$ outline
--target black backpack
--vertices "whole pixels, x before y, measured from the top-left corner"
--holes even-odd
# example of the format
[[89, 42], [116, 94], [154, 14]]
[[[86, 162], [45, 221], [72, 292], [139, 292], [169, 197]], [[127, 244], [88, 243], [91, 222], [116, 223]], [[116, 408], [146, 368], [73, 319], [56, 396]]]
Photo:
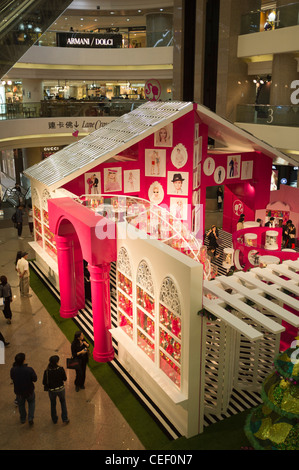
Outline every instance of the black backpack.
[[12, 215], [11, 219], [14, 224], [18, 223], [17, 222], [16, 212]]

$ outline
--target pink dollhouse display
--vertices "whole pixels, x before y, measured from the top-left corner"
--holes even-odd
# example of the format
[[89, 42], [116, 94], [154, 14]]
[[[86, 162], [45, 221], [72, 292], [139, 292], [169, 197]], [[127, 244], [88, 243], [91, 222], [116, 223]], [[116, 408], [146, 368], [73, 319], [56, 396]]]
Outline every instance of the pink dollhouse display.
[[[203, 431], [204, 413], [225, 412], [233, 389], [243, 383], [239, 369], [239, 357], [246, 341], [262, 353], [264, 346], [264, 336], [273, 335], [273, 354], [277, 352], [278, 337], [285, 330], [279, 323], [282, 319], [298, 328], [298, 317], [269, 303], [272, 314], [278, 316], [278, 323], [221, 288], [203, 242], [207, 186], [224, 185], [223, 230], [233, 234], [234, 248], [248, 262], [264, 241], [267, 229], [250, 227], [236, 237], [234, 233], [239, 215], [244, 212], [246, 220], [255, 220], [255, 215], [269, 204], [272, 161], [281, 153], [195, 103], [175, 102], [148, 102], [25, 171], [31, 182], [35, 233], [35, 238], [31, 245], [36, 253], [36, 262], [44, 273], [52, 272], [55, 286], [60, 291], [61, 317], [76, 318], [84, 308], [83, 260], [87, 262], [91, 281], [92, 314], [89, 320], [94, 344], [94, 359], [99, 362], [113, 362], [116, 354], [113, 345], [117, 343], [117, 359], [180, 433], [189, 437]], [[112, 312], [110, 297], [111, 269], [116, 264], [116, 310]], [[217, 385], [209, 384], [210, 366], [205, 357], [213, 354], [218, 365], [215, 371]], [[208, 136], [217, 140], [228, 150], [222, 152], [208, 148]], [[87, 182], [90, 175], [96, 175], [98, 191], [90, 190]], [[240, 278], [231, 277], [230, 290], [241, 289]], [[220, 351], [217, 347], [225, 336], [229, 346]], [[260, 377], [256, 374], [252, 383], [253, 390], [259, 387]], [[232, 265], [233, 251], [227, 250], [227, 264]], [[251, 290], [244, 287], [245, 296], [253, 302]], [[294, 309], [299, 302], [293, 299], [285, 304]], [[279, 260], [296, 260], [286, 253]], [[223, 381], [223, 372], [227, 367], [230, 371]], [[265, 254], [272, 255], [274, 250], [265, 249]]]

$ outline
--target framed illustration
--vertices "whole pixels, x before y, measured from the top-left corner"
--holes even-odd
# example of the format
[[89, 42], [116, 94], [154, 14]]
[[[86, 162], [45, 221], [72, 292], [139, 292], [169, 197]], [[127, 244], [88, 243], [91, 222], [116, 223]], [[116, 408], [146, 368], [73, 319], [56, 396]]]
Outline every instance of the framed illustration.
[[188, 214], [188, 198], [179, 198], [173, 197], [175, 198], [170, 198], [170, 212], [176, 219], [183, 220], [187, 220]]
[[193, 190], [197, 188], [198, 186], [198, 173], [197, 168], [195, 169], [193, 169], [193, 184], [192, 188]]
[[222, 184], [224, 180], [226, 175], [225, 174], [225, 168], [222, 166], [218, 166], [215, 171], [214, 174], [214, 180], [216, 184]]
[[155, 131], [154, 138], [154, 146], [157, 147], [171, 147], [173, 146], [172, 141], [173, 143], [173, 125], [172, 123], [163, 127], [156, 132]]
[[213, 158], [209, 157], [204, 161], [203, 168], [203, 170], [205, 174], [205, 175], [210, 176], [212, 175], [215, 169], [215, 162]]
[[162, 177], [166, 177], [166, 150], [158, 149], [145, 149], [145, 176]]
[[170, 171], [167, 174], [167, 193], [170, 195], [183, 195], [187, 196], [188, 194], [188, 189], [189, 173], [187, 172], [183, 172], [179, 173]]
[[93, 173], [95, 172], [88, 172], [90, 173], [85, 173], [84, 178], [85, 176], [85, 194], [101, 194], [101, 173], [99, 172]]
[[150, 186], [148, 192], [148, 197], [150, 201], [151, 202], [155, 204], [159, 204], [163, 201], [164, 197], [164, 190], [162, 185], [157, 181], [154, 181]]
[[193, 168], [196, 168], [199, 163], [201, 162], [202, 158], [202, 137], [199, 137], [198, 141], [194, 144], [193, 157]]
[[124, 170], [124, 191], [125, 193], [138, 192], [140, 191], [140, 172], [139, 168], [134, 170]]
[[188, 155], [186, 147], [182, 144], [180, 143], [176, 145], [172, 151], [171, 156], [171, 160], [175, 168], [179, 169], [183, 167], [187, 162], [188, 158]]
[[197, 181], [199, 187], [201, 184], [201, 164], [199, 164], [197, 168]]
[[241, 155], [231, 155], [227, 157], [227, 177], [228, 179], [235, 178], [239, 178], [240, 176], [241, 162]]
[[253, 175], [253, 162], [252, 160], [250, 161], [242, 161], [241, 176], [241, 180], [252, 179]]
[[104, 171], [104, 192], [110, 192], [121, 191], [122, 189], [122, 168], [120, 167], [114, 167], [112, 168], [105, 168]]

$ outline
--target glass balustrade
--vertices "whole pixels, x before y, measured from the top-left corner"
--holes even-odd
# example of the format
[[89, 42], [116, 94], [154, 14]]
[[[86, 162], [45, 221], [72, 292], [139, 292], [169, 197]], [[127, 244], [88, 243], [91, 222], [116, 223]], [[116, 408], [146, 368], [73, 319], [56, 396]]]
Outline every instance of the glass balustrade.
[[286, 105], [282, 106], [262, 105], [249, 104], [247, 105], [237, 105], [236, 122], [259, 124], [294, 127], [299, 127], [299, 105]]
[[47, 100], [38, 102], [26, 103], [22, 103], [0, 104], [0, 120], [13, 119], [36, 118], [74, 117], [100, 117], [107, 116], [116, 117], [130, 112], [138, 107], [146, 101], [144, 100], [114, 99], [110, 101], [95, 101], [91, 100], [87, 101], [59, 100]]
[[275, 8], [263, 9], [249, 12], [241, 17], [241, 29], [240, 33], [241, 35], [277, 29], [294, 26], [299, 24], [299, 2], [295, 2], [287, 5], [280, 6]]

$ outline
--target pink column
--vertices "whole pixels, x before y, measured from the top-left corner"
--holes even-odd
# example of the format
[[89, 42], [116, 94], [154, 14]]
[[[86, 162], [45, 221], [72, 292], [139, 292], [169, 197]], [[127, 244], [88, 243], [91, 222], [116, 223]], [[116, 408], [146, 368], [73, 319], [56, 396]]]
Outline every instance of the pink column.
[[113, 360], [114, 356], [114, 350], [113, 350], [111, 333], [108, 331], [111, 327], [110, 295], [110, 278], [109, 274], [110, 268], [110, 263], [106, 263], [97, 266], [87, 265], [90, 272], [91, 292], [93, 318], [94, 340], [93, 358], [98, 362], [107, 362]]
[[73, 246], [72, 239], [68, 237], [64, 237], [56, 235], [55, 237], [57, 250], [57, 255], [60, 289], [60, 301], [61, 305], [60, 312], [61, 317], [68, 318], [75, 316], [78, 312], [76, 300], [76, 285], [75, 276]]

